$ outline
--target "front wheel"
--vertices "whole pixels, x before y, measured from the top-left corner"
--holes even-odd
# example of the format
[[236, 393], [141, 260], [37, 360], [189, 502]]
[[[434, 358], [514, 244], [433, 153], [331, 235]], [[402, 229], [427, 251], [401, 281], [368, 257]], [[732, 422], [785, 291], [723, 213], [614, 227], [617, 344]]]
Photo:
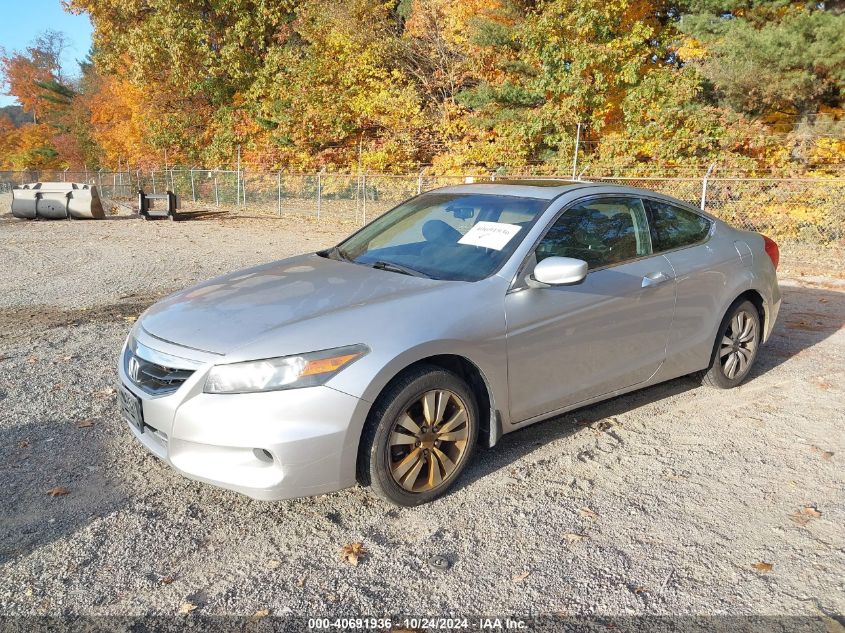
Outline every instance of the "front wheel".
[[731, 307], [726, 315], [718, 332], [710, 367], [702, 373], [702, 383], [716, 388], [727, 389], [739, 385], [747, 376], [756, 358], [761, 339], [760, 318], [756, 307], [749, 301], [743, 301]]
[[417, 506], [441, 496], [457, 479], [470, 460], [478, 437], [478, 412], [474, 395], [466, 383], [456, 374], [434, 366], [421, 366], [399, 377], [386, 389], [371, 412], [362, 437], [359, 458], [359, 481], [370, 484], [376, 495], [400, 506]]

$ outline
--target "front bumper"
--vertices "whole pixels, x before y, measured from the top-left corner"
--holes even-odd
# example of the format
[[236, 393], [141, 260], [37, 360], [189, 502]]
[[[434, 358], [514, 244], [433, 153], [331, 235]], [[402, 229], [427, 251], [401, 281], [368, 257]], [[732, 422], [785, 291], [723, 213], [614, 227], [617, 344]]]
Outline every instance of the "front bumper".
[[[185, 476], [238, 492], [259, 500], [277, 500], [331, 492], [354, 484], [358, 442], [369, 405], [364, 401], [326, 386], [247, 394], [203, 394], [206, 375], [214, 362], [206, 362], [172, 394], [153, 396], [137, 387], [129, 378], [123, 360], [127, 350], [124, 345], [119, 362], [119, 377], [121, 385], [140, 398], [144, 422], [143, 432], [126, 423], [135, 436], [145, 447]], [[155, 348], [157, 340], [138, 334], [145, 346]], [[158, 350], [172, 353], [172, 346], [162, 341], [158, 346], [171, 348]]]

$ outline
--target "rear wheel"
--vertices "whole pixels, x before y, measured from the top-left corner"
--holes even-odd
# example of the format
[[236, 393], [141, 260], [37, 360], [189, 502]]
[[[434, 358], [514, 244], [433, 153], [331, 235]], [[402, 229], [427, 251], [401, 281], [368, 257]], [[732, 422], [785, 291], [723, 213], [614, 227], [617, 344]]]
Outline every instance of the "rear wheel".
[[421, 366], [396, 379], [382, 395], [372, 410], [363, 434], [359, 459], [359, 481], [370, 484], [377, 495], [397, 505], [416, 506], [441, 496], [457, 479], [471, 458], [478, 437], [478, 411], [473, 393], [464, 381], [453, 373], [434, 366]]
[[746, 300], [733, 305], [726, 315], [718, 332], [710, 367], [702, 373], [702, 383], [716, 388], [727, 389], [739, 385], [747, 376], [756, 358], [761, 339], [760, 319], [757, 309], [751, 302]]

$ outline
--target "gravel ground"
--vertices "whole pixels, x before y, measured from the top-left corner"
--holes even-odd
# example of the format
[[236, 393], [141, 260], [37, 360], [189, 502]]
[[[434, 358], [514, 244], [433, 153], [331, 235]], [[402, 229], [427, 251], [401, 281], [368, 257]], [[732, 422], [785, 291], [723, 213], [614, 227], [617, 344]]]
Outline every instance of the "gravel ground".
[[[686, 377], [584, 409], [507, 436], [493, 449], [481, 450], [452, 494], [423, 508], [401, 510], [387, 506], [359, 488], [308, 499], [266, 504], [184, 479], [141, 449], [119, 417], [113, 389], [115, 359], [133, 317], [162, 294], [225, 271], [330, 245], [343, 234], [302, 219], [277, 220], [209, 215], [190, 223], [146, 222], [120, 215], [101, 222], [29, 222], [0, 218], [0, 614], [177, 614], [187, 602], [197, 606], [193, 614], [388, 614], [501, 613], [837, 615], [845, 613], [845, 398], [845, 283], [823, 278], [782, 279], [786, 298], [773, 340], [763, 349], [750, 379], [734, 392], [707, 390]], [[367, 552], [356, 567], [341, 560], [341, 546], [360, 541]], [[434, 554], [447, 558], [448, 570], [433, 569], [428, 562]], [[46, 492], [59, 485], [70, 493], [52, 498]]]

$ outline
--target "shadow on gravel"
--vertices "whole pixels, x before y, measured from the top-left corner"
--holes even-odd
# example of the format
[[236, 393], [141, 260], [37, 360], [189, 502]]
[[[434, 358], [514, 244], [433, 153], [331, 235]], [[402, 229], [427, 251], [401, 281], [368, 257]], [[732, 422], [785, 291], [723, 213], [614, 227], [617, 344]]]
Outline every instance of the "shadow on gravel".
[[769, 341], [762, 347], [749, 378], [751, 380], [805, 352], [845, 327], [845, 290], [836, 291], [819, 285], [811, 286], [784, 286], [780, 287], [784, 295], [779, 317]]
[[97, 223], [105, 221], [128, 220], [136, 220], [140, 217], [137, 213], [128, 215], [126, 214], [108, 214], [104, 217], [99, 219], [57, 219], [35, 218], [18, 218], [9, 213], [1, 213], [0, 220], [9, 222], [28, 223], [34, 222], [51, 224], [55, 223], [70, 222], [88, 223], [90, 222]]
[[[147, 295], [138, 294], [122, 297], [115, 303], [87, 308], [63, 308], [46, 305], [33, 305], [21, 307], [8, 307], [0, 308], [0, 333], [14, 332], [14, 338], [38, 333], [46, 329], [60, 327], [77, 326], [90, 323], [100, 323], [124, 320], [134, 320], [144, 310], [162, 297], [164, 293], [154, 293]], [[0, 341], [8, 340], [6, 335], [0, 335]]]
[[[547, 443], [571, 436], [584, 430], [592, 423], [700, 387], [700, 383], [694, 377], [686, 376], [584, 407], [506, 435], [493, 449], [477, 452], [475, 458], [455, 486], [456, 490], [508, 466]], [[805, 352], [845, 327], [845, 293], [819, 287], [801, 286], [783, 286], [783, 304], [771, 338], [761, 349], [756, 362], [745, 384], [749, 383], [792, 358]]]
[[102, 428], [79, 429], [69, 421], [43, 419], [29, 424], [4, 429], [0, 443], [0, 502], [2, 506], [0, 517], [0, 564], [17, 557], [26, 555], [36, 549], [82, 529], [96, 519], [125, 506], [128, 500], [118, 472], [108, 472], [108, 464], [113, 461], [106, 451]]
[[572, 411], [567, 413], [524, 428], [503, 437], [494, 448], [476, 452], [474, 460], [467, 468], [452, 490], [457, 490], [477, 480], [492, 474], [553, 441], [566, 438], [588, 430], [595, 422], [622, 414], [639, 407], [680, 394], [700, 386], [700, 383], [689, 377], [683, 377], [663, 383]]
[[136, 213], [130, 214], [122, 214], [106, 215], [101, 221], [114, 221], [133, 220], [137, 220], [141, 217]]
[[202, 211], [179, 211], [177, 220], [181, 222], [186, 221], [195, 221], [211, 219], [217, 219], [225, 217], [231, 217], [232, 215], [229, 211], [223, 210], [222, 211], [216, 210], [204, 210]]

